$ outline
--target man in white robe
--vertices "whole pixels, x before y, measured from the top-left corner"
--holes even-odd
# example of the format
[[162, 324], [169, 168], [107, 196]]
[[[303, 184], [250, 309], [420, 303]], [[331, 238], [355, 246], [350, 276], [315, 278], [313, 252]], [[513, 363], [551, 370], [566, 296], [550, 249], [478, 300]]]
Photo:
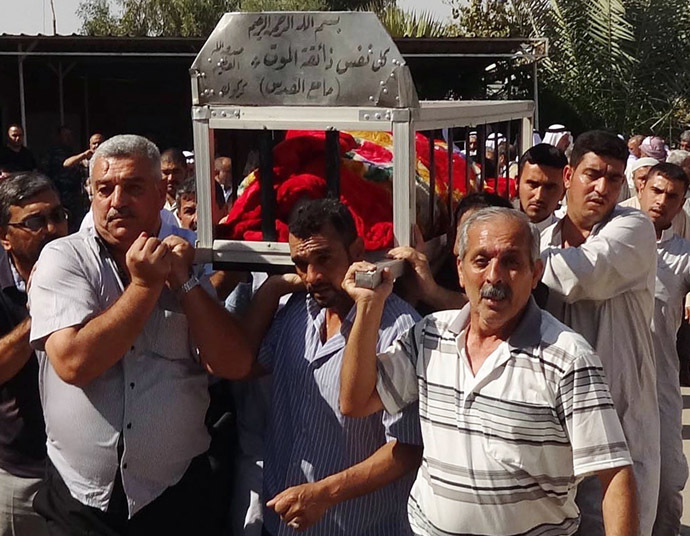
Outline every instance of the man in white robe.
[[[542, 233], [542, 256], [545, 266], [542, 282], [549, 288], [548, 311], [586, 338], [601, 358], [616, 410], [622, 423], [633, 461], [640, 508], [640, 535], [649, 536], [655, 519], [659, 481], [659, 413], [656, 388], [656, 372], [651, 330], [656, 270], [656, 241], [653, 225], [640, 211], [615, 205], [625, 178], [624, 172], [628, 153], [625, 143], [614, 135], [599, 130], [580, 135], [574, 145], [569, 164], [564, 170], [564, 183], [568, 193], [567, 212], [563, 219]], [[602, 489], [591, 477], [580, 484], [577, 501], [582, 513], [580, 534], [589, 536], [604, 534], [600, 505]]]
[[652, 220], [656, 231], [658, 256], [654, 314], [652, 328], [656, 361], [657, 381], [661, 431], [661, 462], [660, 485], [656, 519], [653, 532], [654, 536], [679, 535], [683, 505], [682, 491], [688, 476], [688, 469], [682, 446], [682, 414], [683, 404], [679, 380], [679, 359], [676, 347], [676, 334], [681, 324], [684, 297], [690, 290], [690, 242], [677, 235], [672, 224], [676, 215], [681, 213], [689, 180], [682, 168], [673, 164], [663, 163], [653, 167], [640, 193], [641, 210]]

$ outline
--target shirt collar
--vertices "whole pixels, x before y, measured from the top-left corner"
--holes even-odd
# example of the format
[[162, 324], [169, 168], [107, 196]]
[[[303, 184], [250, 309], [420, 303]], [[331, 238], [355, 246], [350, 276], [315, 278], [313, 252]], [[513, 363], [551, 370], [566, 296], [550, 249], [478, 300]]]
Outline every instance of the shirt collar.
[[[537, 305], [533, 297], [530, 296], [528, 303], [518, 324], [513, 332], [508, 338], [507, 342], [511, 354], [520, 353], [528, 353], [534, 355], [541, 341], [541, 310]], [[459, 311], [457, 315], [450, 323], [448, 327], [449, 331], [457, 337], [466, 328], [469, 322], [470, 314], [470, 304], [468, 303]]]
[[[614, 209], [603, 219], [592, 227], [589, 236], [585, 239], [585, 243], [589, 237], [597, 235], [600, 230], [610, 221], [616, 216], [628, 208], [619, 205], [615, 205]], [[556, 221], [558, 222], [551, 229], [551, 234], [549, 238], [549, 245], [552, 246], [562, 247], [562, 228], [566, 218], [564, 217]]]
[[3, 289], [14, 287], [21, 291], [25, 292], [25, 283], [24, 281], [14, 266], [8, 253], [3, 248], [2, 259], [0, 259], [0, 287]]
[[666, 242], [672, 238], [675, 234], [674, 229], [673, 231], [673, 226], [669, 226], [668, 228], [663, 230], [660, 238], [658, 240], [657, 238], [657, 243], [662, 243]]
[[[321, 308], [311, 295], [307, 294], [306, 297], [306, 304], [308, 313], [316, 327], [320, 329], [325, 319], [326, 308]], [[344, 336], [348, 335], [354, 321], [356, 313], [356, 308], [354, 304], [342, 322], [340, 331]]]

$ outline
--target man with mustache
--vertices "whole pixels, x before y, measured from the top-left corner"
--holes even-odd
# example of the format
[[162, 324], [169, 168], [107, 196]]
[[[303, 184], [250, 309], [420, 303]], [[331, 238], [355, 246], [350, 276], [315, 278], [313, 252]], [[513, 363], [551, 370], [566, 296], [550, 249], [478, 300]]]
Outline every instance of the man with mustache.
[[[640, 506], [640, 534], [650, 536], [654, 522], [659, 488], [659, 410], [656, 389], [656, 371], [651, 330], [656, 269], [656, 240], [653, 225], [641, 211], [615, 205], [625, 178], [624, 171], [628, 153], [625, 143], [612, 133], [592, 130], [579, 136], [575, 142], [569, 165], [565, 167], [564, 180], [568, 198], [567, 212], [563, 219], [543, 232], [541, 242], [544, 271], [542, 282], [549, 288], [548, 311], [584, 337], [596, 350], [602, 361], [615, 407], [624, 429], [633, 462]], [[583, 516], [581, 533], [588, 536], [603, 534], [601, 507], [601, 487], [598, 480], [589, 478], [581, 483], [577, 499]]]
[[604, 510], [609, 535], [637, 535], [637, 520], [634, 481], [624, 435], [611, 402], [598, 357], [583, 339], [537, 306], [530, 294], [541, 276], [542, 262], [539, 256], [539, 233], [524, 214], [511, 209], [490, 207], [474, 212], [461, 226], [458, 243], [458, 276], [470, 302], [463, 309], [437, 312], [425, 317], [382, 353], [375, 344], [384, 302], [392, 289], [391, 275], [384, 273], [384, 281], [375, 291], [354, 287], [354, 272], [369, 269], [368, 263], [354, 263], [342, 284], [354, 301], [356, 313], [347, 344], [341, 375], [340, 409], [348, 416], [361, 417], [384, 408], [392, 414], [418, 401], [425, 455], [407, 506], [413, 531], [420, 536], [447, 534], [486, 535], [545, 534], [572, 535], [580, 522], [575, 497], [578, 482], [584, 475], [596, 475], [605, 487]]
[[46, 422], [48, 463], [46, 480], [35, 497], [34, 507], [47, 521], [50, 534], [146, 535], [151, 534], [212, 534], [216, 529], [212, 515], [211, 468], [206, 453], [211, 439], [204, 422], [209, 402], [208, 372], [225, 377], [245, 376], [250, 370], [227, 356], [229, 346], [238, 357], [250, 353], [247, 341], [237, 322], [211, 297], [212, 289], [190, 268], [194, 255], [190, 232], [162, 223], [160, 213], [166, 198], [166, 184], [162, 181], [159, 150], [149, 140], [132, 134], [112, 137], [99, 146], [89, 164], [95, 196], [92, 203], [94, 226], [46, 245], [33, 273], [29, 295], [32, 319], [30, 340], [38, 355], [41, 398]]
[[56, 188], [48, 178], [36, 172], [14, 174], [0, 183], [0, 241], [4, 249], [0, 262], [0, 536], [39, 536], [47, 534], [46, 522], [33, 510], [32, 501], [44, 475], [46, 450], [46, 436], [38, 384], [39, 365], [35, 354], [29, 344], [29, 334], [31, 323], [26, 305], [26, 285], [38, 256], [46, 244], [67, 234], [67, 214], [60, 201]]
[[658, 503], [653, 535], [658, 536], [680, 533], [683, 508], [682, 492], [688, 477], [687, 462], [683, 453], [682, 436], [682, 413], [683, 405], [679, 380], [679, 359], [676, 347], [676, 335], [681, 324], [684, 298], [690, 290], [690, 243], [676, 232], [673, 223], [677, 215], [682, 212], [689, 180], [688, 176], [681, 167], [667, 162], [653, 166], [639, 194], [641, 209], [652, 221], [656, 232], [658, 257], [652, 330], [655, 354], [661, 433], [661, 470]]
[[[261, 346], [254, 369], [258, 373], [271, 373], [273, 385], [264, 448], [264, 496], [268, 500], [264, 515], [264, 531], [273, 536], [290, 535], [295, 530], [308, 530], [310, 535], [323, 536], [365, 534], [373, 536], [394, 536], [410, 534], [405, 505], [414, 472], [419, 464], [422, 451], [417, 407], [390, 414], [380, 411], [366, 419], [351, 420], [342, 415], [338, 403], [340, 368], [354, 313], [353, 302], [340, 286], [352, 262], [362, 259], [364, 246], [349, 209], [336, 199], [308, 200], [297, 209], [290, 222], [289, 248], [297, 273], [308, 292], [295, 292], [276, 316]], [[382, 349], [389, 345], [419, 318], [413, 308], [399, 298], [391, 296], [384, 307], [383, 321], [374, 343]], [[252, 305], [266, 301], [264, 293], [275, 280], [271, 277], [257, 292]]]
[[537, 227], [541, 231], [558, 220], [554, 214], [565, 192], [563, 184], [563, 170], [567, 163], [566, 155], [560, 149], [550, 144], [543, 143], [534, 146], [524, 153], [519, 162], [518, 194], [519, 200], [519, 207]]

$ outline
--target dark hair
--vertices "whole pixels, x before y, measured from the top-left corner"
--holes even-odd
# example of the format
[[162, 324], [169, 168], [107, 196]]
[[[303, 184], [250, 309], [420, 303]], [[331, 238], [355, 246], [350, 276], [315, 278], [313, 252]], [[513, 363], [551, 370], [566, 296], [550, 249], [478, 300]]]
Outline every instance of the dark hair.
[[592, 152], [599, 156], [612, 158], [626, 164], [628, 159], [629, 153], [626, 143], [613, 133], [600, 130], [593, 130], [584, 133], [576, 138], [570, 158], [570, 166], [575, 169], [587, 153]]
[[304, 201], [294, 212], [289, 223], [289, 232], [300, 239], [306, 239], [321, 232], [325, 226], [330, 224], [340, 236], [344, 244], [348, 246], [354, 242], [358, 235], [354, 220], [348, 208], [336, 199], [330, 198]]
[[457, 225], [462, 217], [467, 211], [472, 210], [490, 207], [494, 207], [513, 208], [510, 202], [506, 199], [496, 194], [487, 192], [480, 192], [470, 194], [462, 198], [456, 208], [455, 215], [455, 223]]
[[[189, 197], [193, 196], [196, 197], [196, 180], [194, 176], [187, 178], [178, 188], [176, 192], [176, 203], [179, 208], [182, 197]], [[215, 200], [219, 209], [222, 209], [226, 205], [223, 189], [214, 179], [213, 182], [215, 189]]]
[[550, 144], [544, 143], [540, 143], [532, 147], [525, 152], [520, 159], [519, 164], [519, 173], [521, 174], [526, 163], [533, 165], [548, 167], [562, 170], [568, 163], [564, 152], [558, 148]]
[[0, 182], [0, 226], [6, 226], [10, 219], [10, 210], [11, 206], [21, 206], [35, 196], [46, 191], [51, 190], [59, 197], [59, 193], [53, 182], [46, 176], [41, 173], [34, 171], [29, 172], [20, 172], [12, 174], [7, 178]]
[[186, 158], [181, 150], [177, 148], [169, 148], [162, 153], [161, 154], [161, 162], [170, 162], [174, 163], [179, 164], [186, 168], [187, 164]]
[[669, 180], [683, 182], [686, 190], [690, 183], [690, 179], [681, 167], [675, 164], [665, 162], [657, 164], [650, 169], [647, 175], [647, 181], [656, 174], [660, 175]]
[[193, 196], [196, 197], [196, 182], [195, 177], [189, 177], [181, 183], [176, 192], [176, 201], [178, 208], [183, 197], [189, 197]]

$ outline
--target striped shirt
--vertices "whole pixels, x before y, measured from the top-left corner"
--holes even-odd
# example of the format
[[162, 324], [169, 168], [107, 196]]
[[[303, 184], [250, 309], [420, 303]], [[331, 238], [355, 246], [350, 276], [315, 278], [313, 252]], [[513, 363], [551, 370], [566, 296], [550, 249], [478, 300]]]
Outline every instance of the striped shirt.
[[425, 535], [571, 535], [579, 528], [579, 514], [574, 498], [580, 478], [597, 471], [631, 464], [623, 432], [610, 397], [600, 361], [587, 342], [541, 309], [531, 300], [515, 332], [488, 357], [474, 376], [465, 353], [465, 334], [469, 319], [469, 305], [459, 311], [444, 311], [426, 317], [379, 357], [379, 376], [377, 389], [387, 411], [394, 413], [418, 399], [424, 446], [423, 462], [410, 496], [409, 511], [413, 532]]
[[[418, 410], [416, 404], [393, 416], [380, 412], [365, 418], [351, 418], [343, 416], [339, 409], [340, 374], [345, 345], [355, 314], [354, 306], [343, 322], [340, 332], [323, 343], [321, 339], [325, 329], [325, 311], [303, 292], [294, 295], [277, 315], [262, 345], [258, 361], [273, 375], [272, 405], [265, 438], [264, 493], [267, 500], [291, 486], [317, 481], [346, 469], [366, 459], [387, 442], [396, 439], [402, 443], [421, 445]], [[303, 532], [308, 535], [343, 536], [362, 535], [399, 536], [411, 533], [406, 513], [406, 502], [415, 475], [411, 474], [372, 493], [339, 504], [328, 510], [317, 524]], [[379, 334], [378, 349], [386, 348], [419, 319], [413, 308], [396, 296], [391, 296], [386, 302]], [[271, 509], [266, 509], [263, 522], [273, 536], [294, 534], [293, 530], [281, 522]]]

